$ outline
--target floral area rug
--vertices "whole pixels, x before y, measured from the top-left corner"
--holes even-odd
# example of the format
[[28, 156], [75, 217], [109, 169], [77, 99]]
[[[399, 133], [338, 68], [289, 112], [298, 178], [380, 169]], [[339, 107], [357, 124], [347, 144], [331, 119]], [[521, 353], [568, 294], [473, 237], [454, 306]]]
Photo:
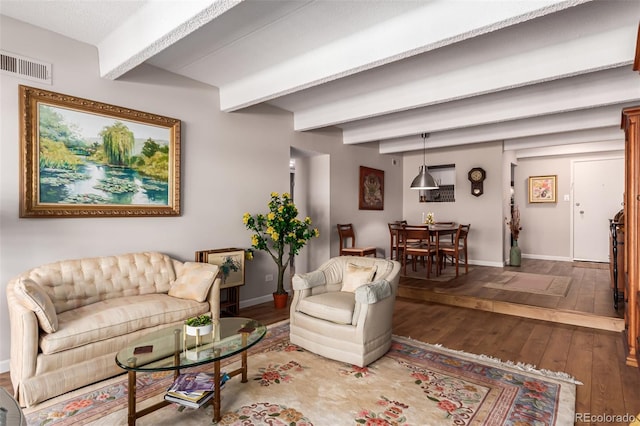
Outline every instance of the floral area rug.
[[[266, 338], [249, 351], [249, 383], [241, 383], [239, 375], [226, 382], [221, 395], [222, 425], [466, 425], [573, 425], [576, 382], [565, 374], [537, 370], [532, 367], [505, 363], [486, 357], [467, 354], [401, 337], [394, 337], [391, 350], [383, 357], [367, 367], [363, 368], [327, 359], [301, 349], [288, 341], [288, 322], [270, 327]], [[121, 376], [104, 383], [66, 395], [26, 411], [29, 425], [126, 425], [126, 376]], [[174, 404], [138, 419], [137, 425], [199, 425], [212, 424], [212, 405], [196, 409], [182, 409]], [[138, 401], [157, 402], [172, 381], [171, 373], [139, 374]], [[222, 369], [233, 370], [240, 363], [232, 359]]]

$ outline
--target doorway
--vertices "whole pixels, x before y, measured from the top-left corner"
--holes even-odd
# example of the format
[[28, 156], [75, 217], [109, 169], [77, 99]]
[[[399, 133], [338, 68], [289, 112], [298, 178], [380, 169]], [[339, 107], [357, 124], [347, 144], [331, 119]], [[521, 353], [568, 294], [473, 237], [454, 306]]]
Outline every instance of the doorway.
[[624, 188], [624, 157], [617, 158], [597, 159], [573, 162], [573, 210], [572, 214], [573, 230], [573, 259], [578, 261], [609, 262], [609, 221], [622, 207]]

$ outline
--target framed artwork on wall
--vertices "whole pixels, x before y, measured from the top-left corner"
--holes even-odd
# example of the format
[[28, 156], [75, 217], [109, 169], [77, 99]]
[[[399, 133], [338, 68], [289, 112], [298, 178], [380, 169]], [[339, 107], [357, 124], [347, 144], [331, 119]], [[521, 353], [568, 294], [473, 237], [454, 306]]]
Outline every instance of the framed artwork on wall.
[[180, 120], [39, 89], [19, 85], [21, 162], [20, 169], [20, 217], [102, 217], [125, 216], [180, 216]]
[[384, 171], [363, 166], [360, 166], [359, 185], [359, 210], [384, 210]]
[[530, 176], [528, 180], [529, 196], [529, 203], [557, 203], [557, 175], [550, 175], [548, 176]]

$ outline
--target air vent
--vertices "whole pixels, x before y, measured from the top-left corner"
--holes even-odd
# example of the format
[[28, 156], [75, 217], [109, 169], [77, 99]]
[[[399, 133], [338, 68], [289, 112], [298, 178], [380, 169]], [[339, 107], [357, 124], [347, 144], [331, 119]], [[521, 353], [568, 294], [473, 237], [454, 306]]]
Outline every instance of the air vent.
[[4, 73], [24, 78], [30, 80], [45, 83], [52, 85], [52, 80], [51, 71], [52, 65], [47, 63], [4, 51], [0, 51], [0, 70]]

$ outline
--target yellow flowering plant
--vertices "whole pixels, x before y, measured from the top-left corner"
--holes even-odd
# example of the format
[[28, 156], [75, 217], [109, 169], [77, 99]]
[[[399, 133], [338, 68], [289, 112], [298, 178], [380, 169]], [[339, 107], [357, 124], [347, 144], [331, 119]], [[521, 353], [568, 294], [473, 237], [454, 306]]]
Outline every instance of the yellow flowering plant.
[[303, 220], [297, 219], [298, 211], [289, 194], [285, 193], [281, 195], [273, 191], [268, 205], [270, 213], [253, 215], [245, 213], [243, 217], [243, 222], [248, 230], [252, 231], [251, 245], [254, 249], [266, 251], [272, 258], [278, 267], [278, 277], [276, 294], [285, 294], [284, 285], [284, 273], [292, 257], [298, 254], [311, 238], [318, 237], [319, 233], [318, 229], [311, 226], [311, 220], [308, 216]]

